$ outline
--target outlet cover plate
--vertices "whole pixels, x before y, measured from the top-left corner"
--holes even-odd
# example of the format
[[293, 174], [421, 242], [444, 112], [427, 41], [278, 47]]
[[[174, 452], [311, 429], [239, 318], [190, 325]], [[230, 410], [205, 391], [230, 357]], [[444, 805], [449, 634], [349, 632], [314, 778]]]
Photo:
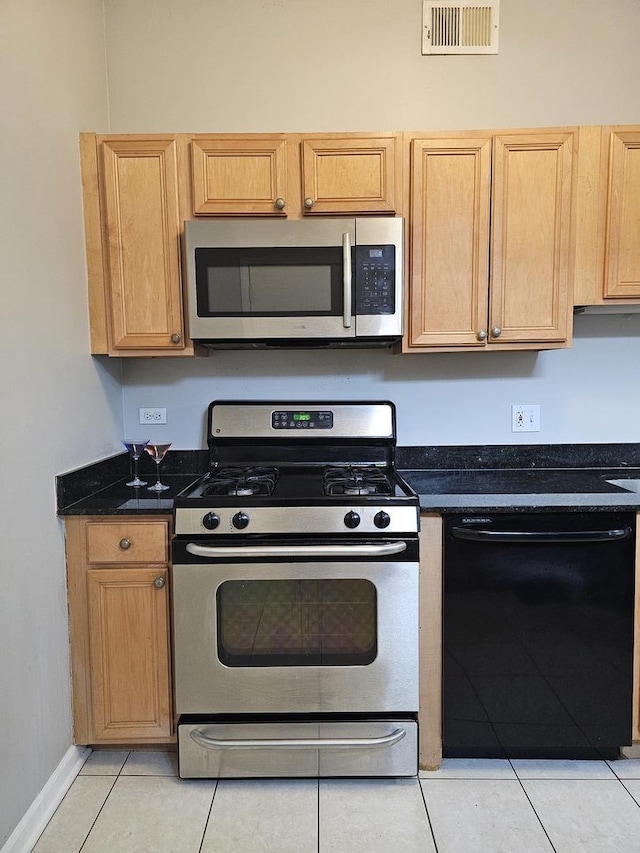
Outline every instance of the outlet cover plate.
[[512, 407], [512, 432], [535, 432], [540, 431], [540, 404], [514, 404]]

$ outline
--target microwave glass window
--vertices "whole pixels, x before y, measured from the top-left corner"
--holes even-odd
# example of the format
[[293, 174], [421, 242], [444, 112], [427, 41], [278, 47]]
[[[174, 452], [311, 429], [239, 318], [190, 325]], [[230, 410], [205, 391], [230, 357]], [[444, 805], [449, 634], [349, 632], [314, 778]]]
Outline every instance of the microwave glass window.
[[341, 316], [343, 312], [343, 268], [342, 249], [338, 247], [273, 247], [255, 249], [196, 249], [196, 289], [198, 317]]
[[226, 313], [247, 315], [327, 313], [331, 312], [331, 269], [326, 266], [266, 266], [249, 265], [240, 267], [217, 267], [208, 269], [208, 303], [214, 314]]
[[226, 581], [217, 589], [218, 657], [228, 667], [304, 666], [359, 666], [371, 664], [377, 656], [377, 608], [375, 587], [368, 579], [256, 580]]

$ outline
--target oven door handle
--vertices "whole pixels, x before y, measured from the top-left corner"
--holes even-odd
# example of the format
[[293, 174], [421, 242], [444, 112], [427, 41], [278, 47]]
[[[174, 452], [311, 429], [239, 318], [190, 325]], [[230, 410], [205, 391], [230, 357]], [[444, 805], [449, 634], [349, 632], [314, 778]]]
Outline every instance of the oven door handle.
[[310, 748], [323, 749], [382, 748], [394, 745], [404, 738], [407, 730], [398, 727], [386, 736], [373, 738], [319, 738], [227, 739], [213, 738], [198, 729], [191, 730], [190, 736], [194, 742], [207, 749], [283, 749], [306, 749]]
[[407, 544], [403, 540], [381, 544], [339, 545], [273, 545], [251, 546], [208, 546], [191, 543], [186, 544], [186, 551], [192, 555], [204, 557], [271, 557], [275, 556], [294, 557], [361, 557], [384, 556], [398, 554], [406, 550]]

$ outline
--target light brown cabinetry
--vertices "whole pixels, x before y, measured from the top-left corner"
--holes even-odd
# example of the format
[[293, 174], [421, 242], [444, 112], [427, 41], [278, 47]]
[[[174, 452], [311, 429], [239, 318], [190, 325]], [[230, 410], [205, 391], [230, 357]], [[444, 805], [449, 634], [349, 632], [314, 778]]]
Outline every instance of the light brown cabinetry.
[[100, 136], [82, 133], [81, 141], [91, 332], [91, 351], [95, 354], [126, 355], [193, 355], [193, 347], [185, 336], [180, 262], [180, 239], [183, 217], [179, 187], [178, 136]]
[[571, 322], [573, 169], [576, 134], [570, 129], [407, 137], [410, 148], [411, 182], [410, 209], [410, 269], [407, 329], [403, 350], [409, 352], [433, 350], [551, 348], [569, 345]]
[[254, 215], [298, 218], [316, 214], [340, 214], [395, 213], [399, 190], [401, 152], [396, 133], [383, 134], [329, 134], [323, 137], [302, 134], [244, 135], [194, 135], [191, 139], [191, 178], [193, 198], [192, 216]]
[[580, 127], [578, 210], [576, 245], [576, 283], [574, 305], [616, 304], [622, 301], [634, 303], [640, 302], [640, 126]]
[[171, 743], [173, 728], [170, 664], [168, 574], [170, 517], [150, 516], [133, 520], [99, 517], [67, 517], [66, 522], [67, 559], [73, 695], [74, 739], [79, 744], [110, 743]]

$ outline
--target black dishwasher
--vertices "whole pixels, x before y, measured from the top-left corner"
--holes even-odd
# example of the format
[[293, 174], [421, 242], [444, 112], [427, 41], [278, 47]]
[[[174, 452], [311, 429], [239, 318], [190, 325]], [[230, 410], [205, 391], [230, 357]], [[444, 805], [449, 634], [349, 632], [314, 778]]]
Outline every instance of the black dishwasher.
[[443, 753], [444, 757], [606, 759], [617, 758], [619, 746], [631, 744], [632, 726], [635, 512], [601, 512], [447, 515], [444, 522], [443, 684]]

